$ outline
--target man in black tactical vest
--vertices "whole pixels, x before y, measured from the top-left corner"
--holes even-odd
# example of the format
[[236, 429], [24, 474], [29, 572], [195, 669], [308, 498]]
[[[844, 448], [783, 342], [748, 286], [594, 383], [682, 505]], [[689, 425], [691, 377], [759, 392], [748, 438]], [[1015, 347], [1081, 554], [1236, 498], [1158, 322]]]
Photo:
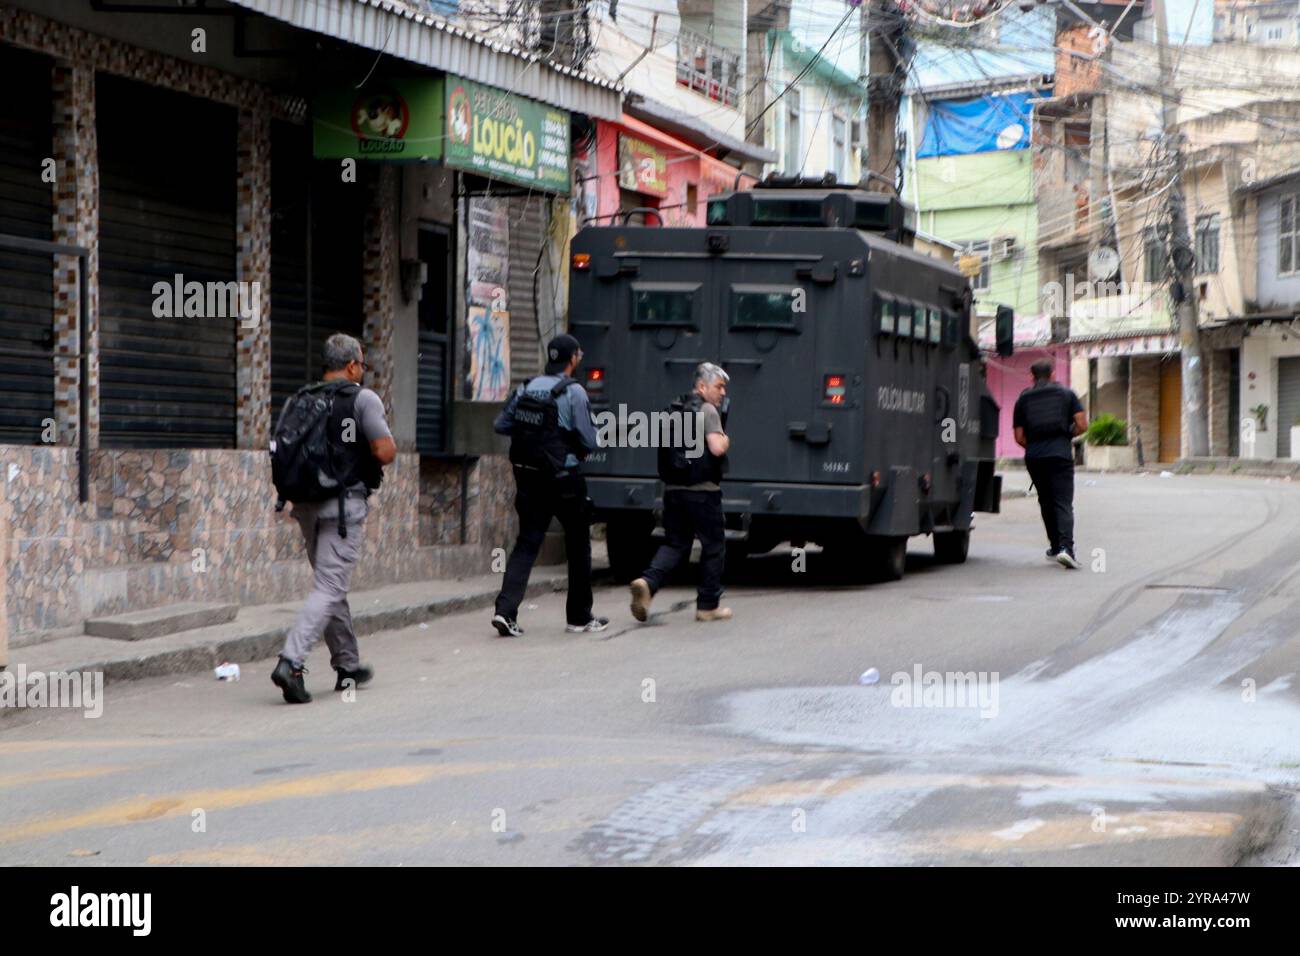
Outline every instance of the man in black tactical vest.
[[600, 632], [608, 626], [608, 619], [592, 615], [590, 523], [591, 509], [580, 464], [598, 444], [585, 388], [571, 377], [582, 360], [581, 346], [574, 337], [563, 333], [548, 343], [545, 373], [517, 388], [494, 424], [496, 433], [511, 436], [510, 455], [517, 487], [515, 506], [519, 519], [519, 536], [508, 560], [492, 623], [501, 637], [523, 636], [516, 617], [532, 568], [553, 517], [558, 518], [564, 530], [569, 574], [566, 605], [567, 633]]
[[[715, 364], [706, 362], [696, 368], [694, 391], [672, 404], [671, 413], [692, 416], [699, 425], [692, 434], [704, 441], [695, 447], [660, 447], [659, 460], [660, 478], [664, 481], [663, 518], [666, 541], [656, 552], [647, 571], [631, 583], [631, 611], [636, 620], [646, 622], [652, 598], [678, 564], [688, 559], [695, 536], [701, 541], [700, 579], [698, 587], [696, 620], [704, 622], [731, 619], [731, 608], [719, 607], [725, 556], [725, 530], [720, 487], [729, 444], [720, 412], [726, 396], [727, 373]], [[684, 426], [679, 433], [684, 438], [693, 432]]]
[[1076, 569], [1081, 567], [1074, 554], [1073, 519], [1074, 465], [1072, 439], [1087, 429], [1087, 420], [1080, 400], [1072, 390], [1052, 380], [1053, 365], [1050, 360], [1041, 360], [1030, 366], [1035, 384], [1020, 395], [1014, 407], [1013, 422], [1015, 440], [1025, 451], [1025, 465], [1038, 494], [1042, 518], [1049, 541], [1046, 558], [1068, 568]]

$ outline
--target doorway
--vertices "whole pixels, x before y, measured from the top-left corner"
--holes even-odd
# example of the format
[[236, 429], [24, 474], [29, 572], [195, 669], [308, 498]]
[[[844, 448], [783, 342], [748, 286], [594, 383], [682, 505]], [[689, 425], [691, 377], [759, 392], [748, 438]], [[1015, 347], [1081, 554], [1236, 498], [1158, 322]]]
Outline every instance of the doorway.
[[449, 233], [444, 227], [421, 223], [418, 237], [418, 257], [425, 267], [427, 277], [418, 306], [419, 342], [416, 441], [420, 454], [434, 455], [446, 453], [450, 433], [448, 413], [450, 389], [449, 360], [451, 353], [451, 284], [448, 280], [451, 260]]
[[1159, 413], [1159, 462], [1171, 462], [1177, 459], [1181, 453], [1181, 420], [1182, 404], [1180, 356], [1176, 354], [1161, 361]]

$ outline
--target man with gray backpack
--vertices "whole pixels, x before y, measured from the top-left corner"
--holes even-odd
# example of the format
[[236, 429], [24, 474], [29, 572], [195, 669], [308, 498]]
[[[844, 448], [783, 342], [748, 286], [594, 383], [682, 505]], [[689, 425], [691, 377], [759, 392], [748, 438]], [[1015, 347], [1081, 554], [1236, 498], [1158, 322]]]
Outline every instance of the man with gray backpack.
[[525, 383], [514, 392], [494, 424], [496, 433], [511, 436], [510, 455], [517, 487], [515, 506], [520, 525], [518, 539], [509, 557], [491, 625], [502, 638], [523, 636], [516, 618], [531, 572], [553, 517], [558, 518], [564, 530], [568, 569], [566, 610], [568, 633], [599, 632], [608, 627], [608, 619], [592, 615], [590, 523], [591, 509], [580, 464], [598, 444], [585, 388], [572, 377], [582, 359], [581, 345], [574, 337], [561, 333], [548, 344], [545, 373]]
[[347, 597], [352, 572], [358, 557], [368, 509], [367, 499], [383, 480], [382, 468], [396, 458], [396, 447], [378, 394], [359, 385], [366, 369], [360, 341], [341, 333], [330, 336], [324, 347], [324, 375], [322, 381], [304, 387], [287, 400], [277, 422], [271, 444], [272, 475], [279, 499], [275, 510], [281, 511], [286, 501], [293, 503], [292, 516], [300, 527], [314, 575], [313, 587], [289, 632], [272, 678], [287, 703], [308, 703], [312, 699], [304, 683], [304, 663], [315, 642], [323, 636], [331, 652], [331, 665], [337, 674], [336, 692], [364, 684], [373, 677], [373, 669], [360, 663]]

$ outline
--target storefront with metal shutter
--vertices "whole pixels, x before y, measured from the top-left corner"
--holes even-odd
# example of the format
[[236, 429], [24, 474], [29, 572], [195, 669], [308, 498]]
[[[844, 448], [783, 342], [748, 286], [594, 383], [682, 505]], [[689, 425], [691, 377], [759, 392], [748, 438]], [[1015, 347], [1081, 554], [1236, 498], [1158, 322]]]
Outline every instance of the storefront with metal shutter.
[[1277, 457], [1285, 459], [1293, 458], [1300, 449], [1293, 448], [1291, 440], [1291, 426], [1300, 421], [1300, 357], [1282, 357], [1277, 360], [1277, 414], [1275, 419], [1277, 431]]
[[[236, 113], [231, 107], [102, 73], [96, 77], [100, 183], [100, 267], [99, 338], [101, 446], [108, 447], [234, 447], [236, 434], [236, 338], [239, 316], [219, 315], [208, 307], [236, 277], [235, 196], [236, 172]], [[154, 290], [182, 283], [184, 296], [170, 296]], [[190, 296], [194, 283], [202, 284], [201, 303]]]
[[[53, 275], [51, 256], [0, 249], [0, 443], [36, 443], [42, 440], [43, 422], [54, 418], [53, 317]], [[50, 241], [52, 236], [52, 182], [42, 180], [41, 158], [51, 156], [52, 126], [51, 59], [0, 45], [0, 82], [5, 90], [23, 92], [10, 97], [0, 115], [0, 235]]]
[[309, 129], [287, 123], [276, 123], [272, 132], [272, 195], [271, 382], [273, 416], [278, 414], [286, 399], [299, 388], [322, 377], [322, 347], [329, 336], [339, 331], [362, 339], [364, 323], [362, 284], [365, 196], [365, 182], [344, 182], [337, 165], [312, 160]]
[[458, 195], [458, 236], [463, 254], [459, 295], [464, 336], [461, 340], [458, 399], [473, 402], [502, 402], [512, 387], [542, 371], [542, 345], [556, 330], [556, 317], [541, 306], [539, 276], [549, 262], [544, 254], [550, 238], [552, 197], [568, 195], [572, 186], [570, 113], [511, 93], [449, 75], [446, 79], [447, 129], [444, 163], [460, 171]]

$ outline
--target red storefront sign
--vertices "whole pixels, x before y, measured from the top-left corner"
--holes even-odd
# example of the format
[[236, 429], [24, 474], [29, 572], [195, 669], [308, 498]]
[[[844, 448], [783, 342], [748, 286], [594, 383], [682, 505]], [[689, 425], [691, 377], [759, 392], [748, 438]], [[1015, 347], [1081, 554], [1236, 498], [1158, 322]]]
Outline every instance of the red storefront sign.
[[666, 154], [645, 141], [620, 133], [618, 141], [618, 152], [619, 184], [622, 188], [637, 192], [665, 197], [668, 193], [667, 160]]

